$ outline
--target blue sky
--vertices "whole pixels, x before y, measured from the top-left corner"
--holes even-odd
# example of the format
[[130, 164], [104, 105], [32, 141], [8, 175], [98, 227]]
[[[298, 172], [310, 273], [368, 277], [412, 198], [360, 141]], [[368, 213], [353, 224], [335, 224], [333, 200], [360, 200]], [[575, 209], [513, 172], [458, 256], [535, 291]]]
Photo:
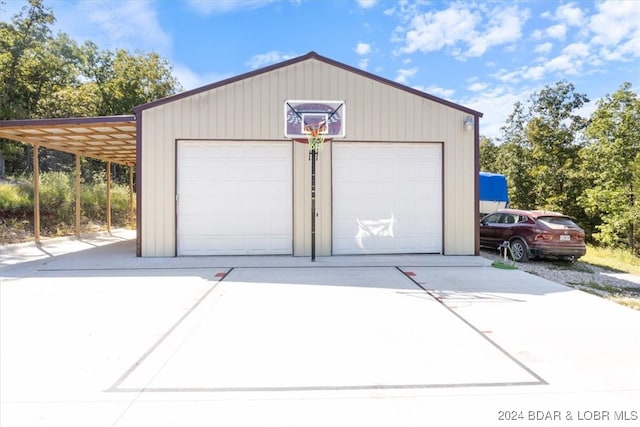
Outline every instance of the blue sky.
[[[625, 80], [631, 82], [635, 91], [640, 91], [640, 1], [630, 0], [599, 1], [477, 1], [289, 0], [44, 0], [58, 18], [54, 29], [67, 33], [78, 41], [90, 39], [104, 49], [125, 48], [129, 50], [154, 51], [167, 58], [185, 89], [191, 89], [313, 51], [336, 60], [483, 112], [480, 128], [482, 136], [497, 137], [516, 100], [526, 102], [533, 92], [563, 79], [572, 82], [578, 91], [587, 94], [592, 101], [582, 112], [585, 116], [594, 111], [597, 98], [615, 92]], [[7, 0], [1, 18], [5, 21], [27, 3], [23, 0]]]

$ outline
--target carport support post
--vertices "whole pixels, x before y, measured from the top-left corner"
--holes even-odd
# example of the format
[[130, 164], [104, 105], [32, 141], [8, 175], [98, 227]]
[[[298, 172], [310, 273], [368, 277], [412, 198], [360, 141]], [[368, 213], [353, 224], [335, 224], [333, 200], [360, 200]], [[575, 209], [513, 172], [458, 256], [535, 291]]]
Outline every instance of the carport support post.
[[80, 236], [81, 212], [81, 192], [80, 188], [81, 176], [81, 162], [80, 155], [76, 154], [75, 159], [76, 163], [75, 180], [75, 234]]
[[111, 162], [109, 161], [107, 162], [106, 181], [106, 198], [107, 212], [106, 210], [107, 218], [107, 230], [110, 234], [111, 230], [111, 174]]
[[311, 168], [311, 261], [315, 261], [315, 245], [316, 223], [316, 167], [317, 155], [318, 153], [317, 149], [310, 149], [310, 158], [312, 163]]
[[39, 161], [38, 156], [39, 146], [34, 144], [33, 149], [33, 168], [34, 190], [34, 237], [36, 242], [40, 242], [40, 202], [39, 198], [40, 194], [39, 187], [39, 183], [40, 179], [39, 174]]
[[130, 208], [129, 217], [129, 224], [132, 229], [134, 226], [134, 216], [133, 195], [133, 166], [129, 166], [129, 210]]

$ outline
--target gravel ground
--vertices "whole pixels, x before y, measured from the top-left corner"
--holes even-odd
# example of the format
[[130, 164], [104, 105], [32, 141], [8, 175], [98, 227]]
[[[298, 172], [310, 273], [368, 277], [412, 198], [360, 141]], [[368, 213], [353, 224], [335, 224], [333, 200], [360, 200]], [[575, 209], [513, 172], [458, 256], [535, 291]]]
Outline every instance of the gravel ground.
[[[640, 310], [640, 276], [628, 274], [578, 261], [573, 263], [561, 260], [545, 259], [536, 259], [523, 263], [515, 263], [520, 270], [537, 275], [546, 279], [601, 296], [635, 309]], [[501, 259], [497, 250], [481, 249], [481, 256], [491, 260]]]

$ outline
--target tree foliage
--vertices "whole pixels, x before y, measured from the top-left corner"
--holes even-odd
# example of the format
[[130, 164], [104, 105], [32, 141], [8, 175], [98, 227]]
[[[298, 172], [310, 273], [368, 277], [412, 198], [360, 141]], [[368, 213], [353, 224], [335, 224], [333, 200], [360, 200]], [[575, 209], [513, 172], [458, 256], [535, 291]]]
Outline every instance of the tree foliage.
[[[137, 52], [133, 54], [123, 49], [112, 51], [100, 49], [91, 41], [79, 44], [64, 33], [53, 34], [51, 27], [56, 21], [50, 8], [46, 7], [42, 0], [28, 0], [22, 10], [7, 22], [0, 21], [0, 120], [15, 119], [104, 116], [111, 115], [132, 114], [134, 107], [175, 93], [181, 89], [167, 60], [154, 53]], [[0, 161], [6, 159], [6, 173], [18, 175], [31, 171], [31, 147], [12, 141], [0, 140]], [[73, 155], [41, 149], [41, 167], [43, 171], [68, 170], [72, 169]], [[83, 175], [90, 180], [99, 169], [104, 169], [104, 162], [86, 158], [83, 162]], [[118, 168], [114, 164], [115, 176], [127, 177], [125, 172], [117, 173]]]
[[576, 181], [572, 171], [580, 168], [577, 154], [581, 147], [580, 134], [587, 121], [575, 112], [589, 101], [586, 95], [576, 92], [573, 85], [563, 80], [553, 85], [546, 86], [539, 92], [533, 95], [531, 101], [531, 115], [525, 129], [525, 136], [530, 148], [530, 170], [531, 178], [534, 183], [532, 197], [533, 204], [541, 208], [561, 211], [580, 218], [581, 214], [576, 208], [575, 201], [581, 190], [580, 183]]
[[631, 83], [624, 83], [614, 95], [609, 95], [599, 101], [596, 111], [592, 114], [590, 123], [585, 132], [591, 143], [580, 153], [582, 161], [589, 166], [584, 168], [584, 174], [590, 185], [579, 198], [579, 203], [589, 214], [601, 218], [601, 223], [595, 228], [599, 231], [593, 235], [599, 242], [612, 246], [627, 245], [638, 250], [639, 244], [637, 235], [640, 225], [640, 102], [637, 94], [631, 90]]
[[561, 81], [553, 85], [549, 85], [532, 95], [527, 106], [517, 102], [502, 129], [498, 144], [486, 139], [480, 142], [480, 162], [482, 170], [505, 174], [508, 180], [511, 206], [516, 208], [557, 210], [573, 216], [586, 230], [588, 238], [607, 246], [622, 246], [640, 250], [640, 202], [640, 99], [629, 83], [625, 83], [612, 95], [608, 95], [598, 102], [596, 110], [588, 120], [577, 113], [589, 101], [586, 95], [579, 93], [571, 83]]

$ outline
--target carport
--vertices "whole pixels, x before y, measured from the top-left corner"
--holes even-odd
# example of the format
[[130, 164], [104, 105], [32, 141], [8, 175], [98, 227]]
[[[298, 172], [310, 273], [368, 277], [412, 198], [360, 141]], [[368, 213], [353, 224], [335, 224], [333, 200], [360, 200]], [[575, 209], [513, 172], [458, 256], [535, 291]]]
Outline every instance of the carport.
[[136, 121], [133, 115], [81, 118], [37, 119], [0, 121], [0, 137], [33, 145], [34, 197], [34, 234], [36, 242], [40, 240], [39, 171], [38, 150], [42, 147], [74, 154], [76, 158], [75, 196], [76, 202], [75, 234], [80, 234], [81, 207], [80, 202], [80, 157], [89, 157], [106, 162], [107, 184], [107, 229], [111, 230], [111, 200], [110, 196], [111, 176], [111, 163], [129, 166], [130, 217], [134, 218], [133, 205], [133, 167], [136, 163]]

